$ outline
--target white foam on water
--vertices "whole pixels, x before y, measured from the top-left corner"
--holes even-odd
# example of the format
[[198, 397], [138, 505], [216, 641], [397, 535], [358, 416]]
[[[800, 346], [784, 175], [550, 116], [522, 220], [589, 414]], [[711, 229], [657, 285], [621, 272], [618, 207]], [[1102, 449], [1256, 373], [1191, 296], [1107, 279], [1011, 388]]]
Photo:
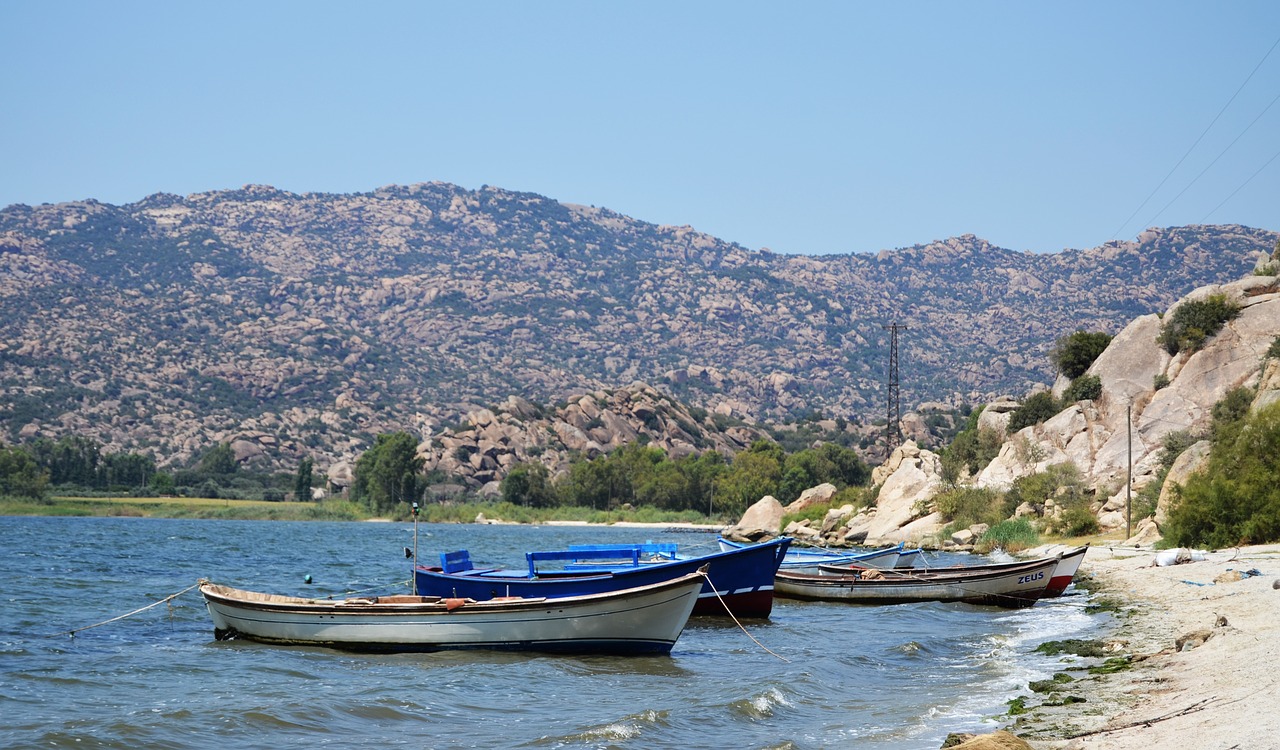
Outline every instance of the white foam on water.
[[1035, 653], [1035, 647], [1046, 641], [1085, 637], [1097, 631], [1101, 624], [1100, 617], [1086, 614], [1081, 603], [1048, 600], [1026, 609], [1000, 614], [1003, 634], [990, 636], [981, 650], [974, 653], [968, 667], [974, 674], [973, 689], [962, 695], [953, 705], [936, 707], [932, 714], [938, 718], [990, 721], [994, 715], [1002, 713], [1007, 702], [1019, 696], [1029, 694], [1028, 682], [1047, 679], [1063, 668], [1058, 657]]

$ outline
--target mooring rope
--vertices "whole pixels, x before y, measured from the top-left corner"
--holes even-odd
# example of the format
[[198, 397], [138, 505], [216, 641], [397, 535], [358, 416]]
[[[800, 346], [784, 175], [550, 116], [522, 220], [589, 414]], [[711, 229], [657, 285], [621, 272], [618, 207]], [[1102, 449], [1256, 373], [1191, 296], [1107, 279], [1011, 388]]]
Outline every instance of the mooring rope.
[[698, 570], [699, 574], [706, 579], [712, 590], [724, 608], [726, 612], [734, 622], [742, 631], [749, 638], [764, 651], [786, 663], [790, 663], [789, 660], [774, 652], [765, 646], [748, 631], [740, 622], [732, 612], [712, 582], [708, 574], [702, 570]]
[[327, 600], [331, 600], [338, 596], [347, 596], [353, 594], [359, 594], [395, 586], [408, 586], [412, 583], [412, 579], [407, 579], [392, 583], [378, 584], [367, 588], [356, 590], [348, 590], [341, 593], [342, 594], [333, 593], [321, 598]]
[[78, 632], [93, 628], [123, 619], [142, 612], [164, 603], [169, 603], [174, 599], [200, 586], [204, 581], [203, 579], [195, 584], [176, 593], [163, 598], [153, 603], [124, 614], [96, 623], [86, 626], [52, 634], [47, 637], [59, 637], [64, 635], [72, 637]]

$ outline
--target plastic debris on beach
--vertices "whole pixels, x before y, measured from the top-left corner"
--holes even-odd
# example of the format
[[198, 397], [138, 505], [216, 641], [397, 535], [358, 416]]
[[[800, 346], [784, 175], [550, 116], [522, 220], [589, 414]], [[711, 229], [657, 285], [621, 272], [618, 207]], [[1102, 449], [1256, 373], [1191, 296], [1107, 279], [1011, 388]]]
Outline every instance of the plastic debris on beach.
[[1200, 550], [1196, 550], [1182, 548], [1166, 550], [1156, 554], [1154, 565], [1163, 567], [1194, 562], [1205, 561], [1207, 552]]

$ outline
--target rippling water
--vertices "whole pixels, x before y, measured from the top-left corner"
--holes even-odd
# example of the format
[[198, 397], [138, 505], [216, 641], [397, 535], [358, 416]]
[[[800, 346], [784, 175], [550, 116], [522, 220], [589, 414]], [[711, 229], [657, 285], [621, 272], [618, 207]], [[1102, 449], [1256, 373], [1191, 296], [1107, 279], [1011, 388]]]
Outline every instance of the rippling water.
[[[410, 567], [401, 550], [414, 544], [409, 524], [204, 521], [146, 519], [0, 518], [0, 747], [239, 748], [315, 745], [433, 748], [869, 748], [873, 750], [936, 748], [950, 731], [986, 731], [1028, 681], [1052, 675], [1054, 662], [1029, 653], [1042, 640], [1077, 636], [1098, 626], [1079, 606], [1043, 603], [1021, 612], [938, 603], [873, 607], [777, 600], [771, 619], [743, 623], [759, 645], [727, 618], [693, 619], [669, 657], [576, 657], [473, 652], [374, 656], [213, 640], [210, 620], [196, 591], [122, 620], [68, 636], [56, 634], [130, 612], [208, 578], [238, 587], [313, 596], [408, 582]], [[477, 563], [522, 564], [524, 550], [557, 548], [572, 543], [675, 541], [686, 551], [713, 551], [713, 535], [612, 528], [421, 525], [417, 545], [424, 562], [442, 551], [468, 547]]]

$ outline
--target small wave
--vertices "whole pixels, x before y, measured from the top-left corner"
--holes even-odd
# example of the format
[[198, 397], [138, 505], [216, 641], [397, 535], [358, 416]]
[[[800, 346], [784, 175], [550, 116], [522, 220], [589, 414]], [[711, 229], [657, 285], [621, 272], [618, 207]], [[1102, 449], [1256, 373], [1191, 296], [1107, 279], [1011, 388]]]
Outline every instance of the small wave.
[[602, 742], [619, 742], [639, 738], [647, 728], [666, 725], [668, 721], [668, 711], [646, 710], [636, 714], [630, 715], [618, 720], [562, 737], [544, 737], [531, 744], [555, 746], [561, 746], [565, 744], [580, 743], [594, 744]]
[[912, 640], [892, 647], [888, 649], [890, 652], [910, 657], [916, 657], [928, 655], [930, 649], [918, 641]]
[[763, 719], [772, 716], [776, 707], [792, 705], [785, 695], [776, 687], [771, 687], [763, 692], [748, 699], [735, 701], [729, 705], [733, 711], [741, 715], [754, 719]]

